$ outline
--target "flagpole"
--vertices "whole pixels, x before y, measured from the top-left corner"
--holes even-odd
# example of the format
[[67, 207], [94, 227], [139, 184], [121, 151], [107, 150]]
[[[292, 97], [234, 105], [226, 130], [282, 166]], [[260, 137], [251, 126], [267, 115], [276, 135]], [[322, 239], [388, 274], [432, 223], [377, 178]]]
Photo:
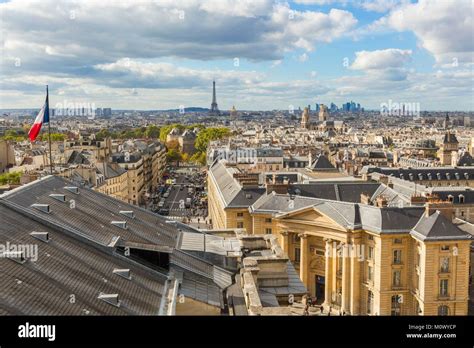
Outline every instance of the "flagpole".
[[51, 130], [50, 126], [51, 122], [51, 116], [49, 113], [49, 98], [48, 85], [46, 85], [47, 97], [47, 101], [46, 106], [47, 110], [44, 111], [47, 112], [48, 118], [48, 135], [49, 147], [50, 167], [50, 174], [53, 175], [53, 167], [52, 154], [51, 135]]

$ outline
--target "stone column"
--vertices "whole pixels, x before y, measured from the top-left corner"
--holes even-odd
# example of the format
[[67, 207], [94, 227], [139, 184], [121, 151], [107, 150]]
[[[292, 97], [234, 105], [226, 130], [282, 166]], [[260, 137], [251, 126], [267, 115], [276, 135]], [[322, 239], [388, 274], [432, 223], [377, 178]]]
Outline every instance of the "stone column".
[[282, 241], [281, 246], [284, 252], [288, 257], [289, 255], [289, 237], [290, 233], [287, 231], [283, 231], [279, 233], [281, 234], [281, 239]]
[[349, 306], [350, 304], [350, 256], [351, 258], [350, 251], [350, 247], [347, 243], [343, 243], [342, 246], [343, 250], [342, 257], [342, 291], [341, 308], [344, 312], [348, 314], [350, 310]]
[[332, 282], [331, 287], [331, 302], [336, 302], [337, 300], [337, 271], [338, 255], [338, 251], [337, 249], [339, 245], [339, 242], [335, 242], [337, 243], [335, 246], [331, 244], [332, 252], [331, 250], [332, 260], [331, 270], [332, 274], [331, 281]]
[[309, 249], [308, 236], [304, 233], [299, 235], [300, 239], [300, 277], [302, 281], [306, 286], [308, 288], [308, 273], [309, 264], [308, 266], [309, 254]]
[[353, 252], [350, 259], [350, 300], [350, 315], [356, 315], [360, 314], [360, 268], [362, 261], [360, 260], [364, 260], [365, 255], [363, 252], [366, 250], [362, 248], [361, 243], [361, 239], [358, 237], [352, 240], [353, 248]]
[[331, 274], [332, 266], [331, 268], [332, 254], [332, 240], [328, 238], [324, 239], [325, 243], [325, 293], [324, 306], [327, 307], [331, 304], [331, 286], [332, 288]]

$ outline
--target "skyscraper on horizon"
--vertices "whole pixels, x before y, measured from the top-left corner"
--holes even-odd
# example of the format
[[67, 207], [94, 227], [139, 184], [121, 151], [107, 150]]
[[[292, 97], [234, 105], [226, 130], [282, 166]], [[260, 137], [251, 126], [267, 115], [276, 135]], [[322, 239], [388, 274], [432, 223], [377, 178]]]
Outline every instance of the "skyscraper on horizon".
[[220, 110], [219, 112], [218, 105], [216, 99], [216, 92], [215, 81], [213, 81], [213, 96], [211, 106], [211, 108], [208, 114], [216, 116], [220, 115]]

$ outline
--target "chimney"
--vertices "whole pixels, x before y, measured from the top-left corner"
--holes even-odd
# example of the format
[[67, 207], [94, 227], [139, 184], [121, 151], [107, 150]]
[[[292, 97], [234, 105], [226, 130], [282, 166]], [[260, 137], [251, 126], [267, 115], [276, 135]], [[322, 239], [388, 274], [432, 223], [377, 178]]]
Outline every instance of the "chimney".
[[370, 196], [366, 193], [361, 193], [360, 198], [360, 202], [363, 204], [371, 205], [369, 204], [371, 204], [370, 200]]
[[267, 195], [268, 194], [269, 194], [273, 192], [273, 191], [278, 194], [287, 194], [288, 192], [289, 184], [288, 180], [284, 180], [281, 182], [277, 182], [274, 173], [273, 178], [273, 180], [269, 181], [267, 181], [265, 185]]
[[428, 198], [421, 195], [412, 195], [410, 199], [411, 204], [414, 205], [421, 205], [426, 203]]
[[386, 207], [388, 204], [387, 200], [385, 196], [378, 196], [376, 199], [376, 206], [379, 207]]
[[379, 182], [388, 186], [389, 182], [389, 177], [385, 175], [381, 175], [379, 178]]
[[430, 195], [427, 199], [425, 206], [425, 216], [428, 217], [435, 212], [438, 211], [450, 221], [452, 221], [454, 217], [454, 209], [453, 202], [447, 201], [443, 201], [436, 195]]

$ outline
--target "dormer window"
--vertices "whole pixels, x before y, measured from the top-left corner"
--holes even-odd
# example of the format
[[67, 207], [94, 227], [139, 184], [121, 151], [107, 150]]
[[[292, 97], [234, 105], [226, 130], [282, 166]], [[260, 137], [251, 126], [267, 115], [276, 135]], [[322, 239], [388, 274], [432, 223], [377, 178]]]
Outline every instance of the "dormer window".
[[460, 194], [462, 195], [459, 195], [459, 202], [460, 204], [464, 204], [465, 200], [465, 199], [464, 195]]

